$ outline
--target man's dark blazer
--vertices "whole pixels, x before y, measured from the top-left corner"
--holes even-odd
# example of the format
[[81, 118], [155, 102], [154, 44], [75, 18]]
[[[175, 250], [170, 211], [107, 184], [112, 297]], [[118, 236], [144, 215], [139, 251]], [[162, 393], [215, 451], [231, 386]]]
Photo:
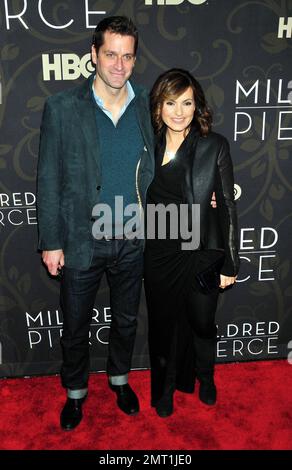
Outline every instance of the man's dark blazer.
[[[102, 183], [102, 174], [99, 142], [96, 118], [95, 114], [96, 110], [91, 91], [93, 75], [85, 83], [72, 89], [57, 94], [48, 98], [45, 105], [41, 127], [37, 190], [37, 201], [39, 236], [39, 242], [38, 249], [43, 250], [52, 250], [63, 249], [65, 257], [65, 265], [69, 267], [84, 270], [89, 268], [93, 254], [94, 240], [92, 233], [92, 209], [99, 201], [99, 194]], [[153, 177], [154, 164], [153, 136], [149, 108], [149, 101], [148, 92], [143, 88], [132, 84], [135, 94], [137, 118], [144, 141], [145, 146], [140, 158], [139, 169], [137, 173], [137, 183], [141, 202], [145, 203], [147, 189]]]

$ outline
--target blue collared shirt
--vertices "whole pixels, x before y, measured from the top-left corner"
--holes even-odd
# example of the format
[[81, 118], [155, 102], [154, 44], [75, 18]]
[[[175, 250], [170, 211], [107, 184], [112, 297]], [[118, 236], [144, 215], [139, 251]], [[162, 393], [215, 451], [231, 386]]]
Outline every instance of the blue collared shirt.
[[[135, 93], [129, 81], [126, 82], [127, 92], [127, 98], [125, 103], [122, 107], [117, 121], [120, 119], [132, 100], [134, 99], [135, 95]], [[105, 108], [102, 98], [98, 96], [95, 92], [94, 85], [94, 80], [93, 82], [92, 89], [94, 98], [96, 103], [99, 107], [111, 120], [116, 127], [117, 122], [116, 123], [113, 119], [112, 113], [109, 110]]]

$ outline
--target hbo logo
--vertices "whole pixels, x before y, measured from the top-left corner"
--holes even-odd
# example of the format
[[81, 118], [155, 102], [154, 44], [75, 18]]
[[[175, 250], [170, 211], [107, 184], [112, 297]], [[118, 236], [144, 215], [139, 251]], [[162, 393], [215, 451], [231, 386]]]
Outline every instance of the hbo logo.
[[[152, 5], [156, 3], [158, 5], [179, 5], [185, 1], [185, 0], [156, 0], [156, 2], [152, 0], [145, 0], [145, 5]], [[208, 0], [187, 0], [190, 3], [194, 5], [199, 5], [204, 3]]]
[[242, 189], [241, 188], [238, 184], [234, 184], [234, 199], [236, 200], [240, 198], [242, 193]]
[[43, 76], [43, 80], [48, 81], [52, 79], [57, 80], [77, 80], [82, 74], [86, 79], [95, 70], [91, 62], [91, 54], [89, 53], [85, 55], [80, 59], [77, 55], [72, 53], [68, 54], [52, 54], [51, 56], [48, 54], [42, 54]]

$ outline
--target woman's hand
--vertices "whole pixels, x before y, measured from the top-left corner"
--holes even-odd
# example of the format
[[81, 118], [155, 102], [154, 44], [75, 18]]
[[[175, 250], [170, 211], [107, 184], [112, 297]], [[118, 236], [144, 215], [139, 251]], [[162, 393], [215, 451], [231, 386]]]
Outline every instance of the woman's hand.
[[213, 192], [211, 198], [211, 200], [210, 204], [214, 210], [215, 208], [216, 210], [217, 206], [216, 196], [215, 192]]
[[220, 283], [219, 287], [223, 289], [235, 283], [237, 278], [237, 276], [233, 277], [234, 276], [227, 276], [220, 274]]

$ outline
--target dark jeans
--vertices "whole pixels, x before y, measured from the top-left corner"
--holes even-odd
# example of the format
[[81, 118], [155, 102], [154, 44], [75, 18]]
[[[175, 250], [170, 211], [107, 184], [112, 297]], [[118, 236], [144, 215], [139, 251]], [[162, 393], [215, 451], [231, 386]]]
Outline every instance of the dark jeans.
[[114, 240], [96, 240], [92, 262], [90, 268], [84, 271], [64, 267], [64, 272], [61, 283], [60, 301], [64, 319], [61, 343], [63, 354], [63, 363], [61, 371], [62, 386], [74, 390], [79, 390], [87, 387], [89, 370], [89, 332], [95, 299], [103, 274], [106, 273], [110, 291], [111, 322], [107, 371], [110, 376], [126, 374], [130, 369], [136, 331], [137, 319], [142, 282], [143, 264], [143, 246], [141, 240], [129, 240], [118, 239]]

